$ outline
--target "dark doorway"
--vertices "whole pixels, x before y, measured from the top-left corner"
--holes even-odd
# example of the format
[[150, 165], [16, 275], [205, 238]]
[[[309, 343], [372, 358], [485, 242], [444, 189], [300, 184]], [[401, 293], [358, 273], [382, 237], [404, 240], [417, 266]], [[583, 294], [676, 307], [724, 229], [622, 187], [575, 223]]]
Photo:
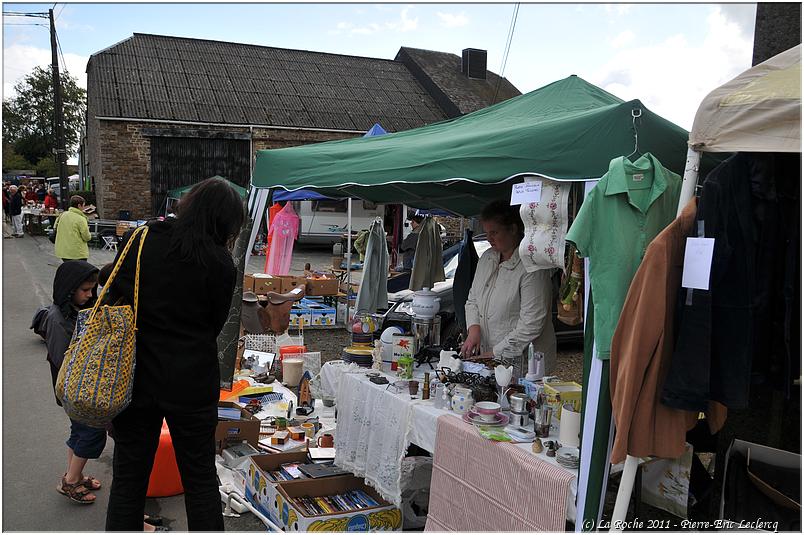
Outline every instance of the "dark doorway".
[[213, 139], [166, 137], [151, 137], [151, 183], [152, 209], [155, 216], [164, 214], [168, 191], [177, 188], [197, 183], [212, 176], [218, 175], [246, 188], [249, 182], [250, 162], [250, 145], [248, 140], [236, 139]]

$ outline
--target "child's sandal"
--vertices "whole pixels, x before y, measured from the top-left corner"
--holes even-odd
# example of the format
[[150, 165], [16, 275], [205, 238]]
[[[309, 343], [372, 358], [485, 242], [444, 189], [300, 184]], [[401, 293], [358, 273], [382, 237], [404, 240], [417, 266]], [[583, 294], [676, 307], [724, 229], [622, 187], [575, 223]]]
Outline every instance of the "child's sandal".
[[88, 498], [88, 496], [93, 492], [85, 486], [85, 481], [81, 480], [74, 484], [67, 483], [65, 478], [63, 477], [61, 481], [61, 485], [56, 489], [62, 494], [68, 497], [73, 502], [81, 504], [91, 504], [95, 502], [96, 497]]

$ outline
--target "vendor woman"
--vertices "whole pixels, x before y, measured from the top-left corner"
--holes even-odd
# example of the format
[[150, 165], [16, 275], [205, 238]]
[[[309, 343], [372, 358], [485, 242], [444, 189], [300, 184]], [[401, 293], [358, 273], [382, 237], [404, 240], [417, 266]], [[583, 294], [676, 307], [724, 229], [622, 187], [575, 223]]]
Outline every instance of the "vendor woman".
[[519, 215], [518, 207], [509, 205], [505, 200], [499, 200], [488, 204], [481, 213], [480, 221], [491, 247], [480, 257], [465, 307], [468, 336], [460, 351], [464, 358], [477, 357], [501, 360], [514, 366], [514, 378], [524, 376], [527, 371], [527, 347], [532, 340], [535, 352], [543, 352], [545, 359], [545, 374], [551, 373], [555, 362], [556, 343], [552, 320], [552, 285], [550, 269], [526, 272], [518, 251], [519, 245], [524, 236], [524, 225]]

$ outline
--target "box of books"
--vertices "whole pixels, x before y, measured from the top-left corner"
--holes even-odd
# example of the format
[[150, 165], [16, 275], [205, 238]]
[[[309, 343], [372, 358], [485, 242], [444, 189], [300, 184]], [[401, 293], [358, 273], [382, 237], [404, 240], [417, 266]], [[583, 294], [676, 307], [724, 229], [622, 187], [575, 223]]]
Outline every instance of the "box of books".
[[363, 479], [350, 475], [314, 479], [304, 479], [280, 482], [276, 485], [277, 493], [271, 517], [278, 520], [277, 524], [285, 530], [294, 532], [313, 531], [345, 532], [350, 531], [366, 532], [371, 531], [400, 531], [402, 527], [402, 511], [381, 498], [375, 490], [365, 484]]
[[280, 522], [277, 512], [276, 483], [305, 476], [294, 467], [299, 464], [307, 462], [307, 452], [294, 452], [257, 455], [251, 457], [246, 476], [246, 498], [251, 504], [275, 523]]
[[216, 453], [221, 454], [222, 450], [233, 444], [235, 444], [245, 441], [256, 448], [258, 445], [260, 426], [260, 421], [238, 404], [233, 402], [223, 401], [219, 401], [218, 406], [218, 422], [215, 433]]

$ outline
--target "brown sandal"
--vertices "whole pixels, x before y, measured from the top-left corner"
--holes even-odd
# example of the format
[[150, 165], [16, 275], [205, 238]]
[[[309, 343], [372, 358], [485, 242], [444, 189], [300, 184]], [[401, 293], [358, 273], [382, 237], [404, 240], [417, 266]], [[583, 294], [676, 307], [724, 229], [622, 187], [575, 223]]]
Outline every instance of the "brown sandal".
[[60, 493], [68, 497], [73, 502], [81, 504], [91, 504], [95, 502], [97, 497], [88, 500], [87, 496], [92, 493], [92, 490], [87, 488], [85, 484], [86, 479], [79, 481], [74, 484], [68, 484], [63, 476], [60, 486], [56, 488]]
[[92, 491], [100, 490], [102, 485], [99, 480], [91, 476], [85, 476], [81, 482], [84, 486]]

